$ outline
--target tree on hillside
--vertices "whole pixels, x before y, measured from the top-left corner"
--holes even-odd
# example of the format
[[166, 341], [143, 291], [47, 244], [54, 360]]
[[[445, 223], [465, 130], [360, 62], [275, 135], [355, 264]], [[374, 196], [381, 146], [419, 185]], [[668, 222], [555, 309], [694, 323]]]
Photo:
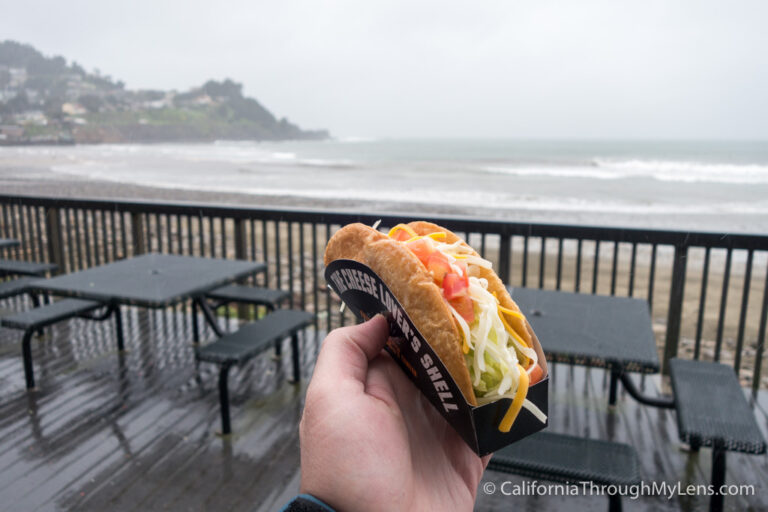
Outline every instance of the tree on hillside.
[[235, 82], [229, 79], [227, 79], [222, 82], [218, 82], [211, 80], [205, 83], [202, 89], [211, 97], [239, 98], [242, 98], [242, 85]]
[[7, 113], [20, 113], [28, 110], [31, 106], [26, 94], [22, 91], [13, 98], [5, 103], [4, 107], [5, 106], [7, 110]]
[[13, 41], [5, 41], [0, 44], [0, 64], [4, 64], [13, 67], [22, 67], [26, 68], [30, 62], [44, 58], [41, 53], [36, 50], [30, 45], [26, 45]]
[[96, 113], [99, 112], [104, 104], [104, 102], [101, 97], [91, 94], [79, 96], [78, 101], [84, 108], [90, 112]]
[[60, 120], [63, 116], [62, 108], [64, 101], [59, 98], [48, 98], [43, 105], [43, 112], [49, 119], [53, 119]]

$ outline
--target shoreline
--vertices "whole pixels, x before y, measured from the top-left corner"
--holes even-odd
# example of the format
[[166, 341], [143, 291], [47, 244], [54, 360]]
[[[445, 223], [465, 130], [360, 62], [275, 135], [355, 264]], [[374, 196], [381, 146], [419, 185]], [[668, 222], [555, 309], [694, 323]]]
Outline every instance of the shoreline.
[[[428, 215], [483, 216], [482, 211], [464, 211], [445, 205], [381, 202], [313, 198], [289, 196], [275, 196], [153, 187], [71, 176], [63, 176], [42, 167], [0, 167], [0, 185], [4, 194], [15, 195], [105, 199], [144, 199], [152, 201], [179, 201], [226, 205], [244, 205], [274, 207], [293, 207], [354, 212]], [[692, 357], [700, 294], [703, 251], [694, 250], [689, 261], [681, 324], [680, 353], [683, 357]], [[709, 275], [701, 347], [702, 358], [711, 359], [714, 352], [718, 310], [724, 273], [719, 263], [722, 256], [713, 251]], [[762, 296], [763, 272], [765, 264], [755, 261], [740, 377], [743, 386], [751, 386], [759, 312], [756, 304]], [[671, 257], [660, 247], [654, 285], [656, 301], [653, 307], [653, 325], [660, 354], [663, 346], [671, 270]], [[744, 268], [735, 252], [726, 306], [728, 318], [733, 318], [741, 308]], [[573, 249], [566, 240], [562, 260], [562, 291], [573, 291], [576, 257]], [[610, 294], [612, 252], [601, 247], [597, 294]], [[624, 296], [628, 295], [629, 266], [628, 247], [620, 247], [615, 295]], [[648, 287], [648, 269], [642, 262], [648, 258], [649, 248], [638, 247], [638, 263], [635, 281], [635, 296], [645, 298]], [[726, 322], [723, 338], [721, 362], [733, 362], [738, 325], [732, 321]], [[538, 286], [540, 245], [534, 240], [529, 248], [527, 286]], [[520, 286], [522, 279], [522, 249], [520, 240], [512, 240], [511, 284]], [[594, 250], [588, 241], [585, 245], [581, 273], [581, 292], [591, 292], [592, 268], [590, 260]], [[548, 246], [544, 288], [555, 289], [555, 268], [557, 253]], [[487, 245], [487, 256], [492, 260], [499, 244], [489, 238]], [[764, 362], [760, 386], [768, 388], [768, 360]], [[471, 238], [469, 242], [479, 247], [479, 240]], [[522, 218], [514, 218], [520, 222], [527, 222]]]
[[[413, 184], [403, 183], [402, 196], [393, 192], [393, 184], [383, 182], [382, 195], [376, 194], [376, 169], [384, 182], [388, 172], [397, 183], [411, 176], [393, 163], [364, 165], [366, 158], [345, 147], [351, 155], [321, 154], [319, 159], [307, 157], [298, 147], [269, 147], [240, 153], [238, 147], [228, 148], [220, 155], [218, 146], [160, 146], [157, 151], [147, 153], [139, 146], [102, 154], [90, 147], [72, 152], [41, 148], [32, 152], [0, 153], [0, 188], [10, 194], [82, 198], [146, 199], [161, 201], [183, 201], [212, 204], [312, 208], [350, 212], [383, 213], [401, 213], [409, 216], [442, 215], [522, 222], [602, 227], [755, 234], [768, 231], [768, 221], [756, 210], [734, 210], [730, 202], [724, 210], [692, 208], [668, 209], [670, 201], [679, 202], [667, 193], [660, 195], [658, 204], [648, 197], [647, 187], [657, 187], [654, 183], [627, 182], [625, 186], [646, 189], [637, 195], [623, 193], [615, 203], [609, 198], [616, 185], [610, 179], [575, 183], [585, 194], [582, 205], [564, 184], [546, 174], [540, 179], [521, 177], [522, 188], [519, 194], [514, 192], [516, 181], [503, 176], [495, 178], [481, 171], [476, 186], [463, 201], [456, 197], [463, 191], [460, 178], [456, 188], [434, 182], [436, 165], [427, 166], [423, 176], [419, 171], [419, 161], [414, 164]], [[333, 167], [344, 158], [363, 159], [359, 170]], [[465, 171], [446, 163], [447, 180], [454, 180]], [[157, 173], [164, 173], [167, 167], [171, 179], [156, 180]], [[486, 190], [493, 199], [484, 200], [480, 190]], [[347, 184], [362, 195], [346, 191]], [[77, 167], [76, 173], [67, 169], [71, 164]], [[327, 168], [316, 162], [326, 162]]]
[[[679, 226], [664, 226], [649, 219], [666, 217], [661, 214], [636, 215], [624, 213], [607, 214], [579, 213], [556, 210], [515, 209], [511, 207], [505, 210], [480, 206], [476, 207], [456, 206], [443, 204], [385, 200], [373, 201], [366, 199], [318, 198], [305, 196], [260, 194], [245, 192], [211, 191], [183, 188], [176, 189], [64, 175], [45, 169], [34, 167], [4, 167], [0, 164], [0, 188], [4, 194], [13, 195], [74, 198], [79, 199], [113, 199], [203, 203], [213, 205], [276, 207], [288, 207], [374, 214], [393, 214], [410, 216], [439, 215], [478, 218], [482, 219], [580, 226], [700, 232], [719, 232], [715, 229], [704, 229], [700, 227], [701, 219], [696, 216], [678, 216]], [[737, 230], [727, 230], [733, 233], [759, 235], [756, 231]]]

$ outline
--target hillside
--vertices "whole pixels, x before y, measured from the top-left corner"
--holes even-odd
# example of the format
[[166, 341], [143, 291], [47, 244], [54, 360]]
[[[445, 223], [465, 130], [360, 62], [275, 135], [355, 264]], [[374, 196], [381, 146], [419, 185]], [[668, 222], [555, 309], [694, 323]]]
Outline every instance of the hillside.
[[128, 90], [124, 83], [95, 71], [90, 73], [75, 62], [68, 63], [63, 56], [47, 57], [31, 46], [11, 41], [0, 42], [0, 144], [38, 144], [156, 142], [194, 142], [224, 139], [251, 140], [323, 139], [329, 137], [327, 130], [306, 131], [284, 118], [277, 118], [256, 100], [243, 96], [242, 85], [228, 79], [220, 82], [212, 80], [185, 92], [153, 90]]

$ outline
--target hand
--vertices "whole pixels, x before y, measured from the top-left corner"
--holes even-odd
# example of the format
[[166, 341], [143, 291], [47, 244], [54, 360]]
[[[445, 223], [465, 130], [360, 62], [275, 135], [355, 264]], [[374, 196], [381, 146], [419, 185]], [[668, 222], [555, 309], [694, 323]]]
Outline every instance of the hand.
[[301, 452], [301, 492], [312, 494], [338, 510], [472, 510], [477, 489], [489, 457], [479, 458], [418, 390], [394, 361], [382, 349], [388, 337], [388, 326], [385, 317], [378, 316], [364, 324], [333, 330], [323, 343], [307, 393], [305, 406], [300, 426]]

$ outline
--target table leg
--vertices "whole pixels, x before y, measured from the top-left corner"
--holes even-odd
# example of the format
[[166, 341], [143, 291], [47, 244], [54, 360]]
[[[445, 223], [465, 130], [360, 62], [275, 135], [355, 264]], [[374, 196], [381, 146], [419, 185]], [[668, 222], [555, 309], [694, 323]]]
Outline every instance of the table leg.
[[32, 329], [27, 329], [24, 333], [22, 343], [22, 349], [26, 386], [28, 390], [35, 387], [34, 372], [31, 349], [30, 344], [33, 331]]
[[712, 472], [711, 483], [715, 492], [710, 499], [710, 506], [709, 508], [711, 512], [719, 512], [723, 510], [724, 497], [719, 491], [720, 487], [724, 485], [725, 481], [726, 463], [726, 451], [724, 447], [715, 445], [712, 449]]
[[224, 334], [220, 327], [218, 325], [215, 315], [208, 304], [204, 298], [200, 297], [195, 299], [194, 300], [200, 308], [207, 322], [215, 333], [217, 337], [222, 337]]
[[614, 406], [616, 403], [618, 382], [620, 374], [616, 370], [611, 370], [610, 380], [609, 397], [609, 406]]
[[200, 342], [199, 326], [198, 321], [198, 310], [197, 301], [193, 299], [192, 304], [192, 317], [193, 339], [194, 343], [197, 344]]
[[301, 379], [300, 370], [300, 359], [298, 338], [298, 334], [294, 333], [291, 338], [292, 352], [293, 378], [294, 382], [298, 383]]
[[608, 494], [609, 502], [609, 506], [608, 508], [609, 512], [622, 512], [622, 505], [621, 496], [617, 494]]
[[222, 434], [226, 435], [231, 433], [230, 409], [229, 405], [228, 380], [229, 364], [223, 364], [220, 369], [219, 380], [220, 408], [221, 410]]
[[112, 312], [115, 317], [115, 323], [117, 342], [118, 350], [122, 352], [124, 349], [124, 338], [122, 320], [120, 306], [116, 304], [111, 305]]
[[[35, 308], [37, 308], [41, 306], [40, 300], [37, 294], [35, 293], [29, 293], [30, 298], [33, 306]], [[43, 328], [41, 328], [37, 330], [37, 335], [41, 337], [45, 334]]]

